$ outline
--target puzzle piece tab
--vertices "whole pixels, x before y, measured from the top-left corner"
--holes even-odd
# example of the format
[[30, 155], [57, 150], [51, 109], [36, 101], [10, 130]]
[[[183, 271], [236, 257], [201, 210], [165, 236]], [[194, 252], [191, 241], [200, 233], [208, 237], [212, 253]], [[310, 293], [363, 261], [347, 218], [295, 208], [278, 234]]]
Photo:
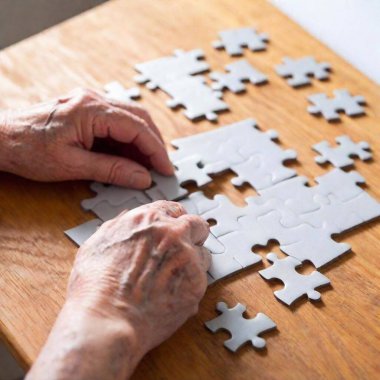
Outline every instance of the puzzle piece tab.
[[243, 317], [243, 313], [246, 311], [246, 306], [239, 303], [234, 308], [228, 308], [227, 304], [223, 302], [219, 302], [216, 307], [217, 310], [222, 313], [217, 317], [205, 323], [207, 328], [214, 333], [221, 329], [227, 330], [231, 334], [231, 338], [224, 342], [224, 346], [234, 353], [244, 344], [250, 341], [254, 347], [260, 349], [264, 348], [267, 342], [262, 338], [258, 336], [266, 331], [276, 328], [276, 325], [269, 317], [262, 313], [258, 313], [256, 317], [252, 319], [247, 319]]
[[111, 99], [115, 99], [115, 100], [123, 102], [128, 103], [132, 102], [135, 99], [140, 97], [141, 95], [140, 89], [136, 87], [133, 87], [128, 89], [124, 88], [124, 86], [118, 82], [114, 81], [109, 83], [104, 86], [104, 90], [106, 91], [106, 95]]
[[276, 69], [277, 74], [283, 77], [290, 77], [287, 82], [290, 86], [297, 87], [306, 85], [311, 83], [310, 76], [314, 76], [316, 78], [320, 80], [328, 79], [331, 66], [325, 62], [319, 63], [312, 57], [305, 57], [298, 59], [293, 59], [287, 57], [283, 58], [283, 63], [277, 66]]
[[220, 41], [214, 41], [212, 45], [215, 49], [220, 49], [224, 48], [230, 56], [241, 55], [243, 51], [241, 47], [248, 47], [252, 51], [260, 51], [266, 49], [266, 42], [270, 39], [266, 33], [259, 33], [253, 28], [246, 27], [248, 28], [242, 28], [230, 29], [219, 32]]
[[240, 60], [227, 65], [225, 68], [229, 73], [211, 72], [210, 77], [214, 82], [212, 85], [212, 89], [217, 90], [222, 90], [226, 88], [231, 91], [237, 93], [243, 91], [245, 91], [246, 87], [243, 81], [250, 81], [253, 85], [262, 84], [267, 82], [267, 77], [262, 73], [249, 64], [246, 60]]
[[315, 271], [307, 275], [300, 274], [294, 269], [303, 264], [298, 260], [289, 256], [280, 260], [277, 255], [273, 253], [269, 253], [267, 256], [267, 260], [271, 262], [273, 265], [259, 272], [262, 277], [268, 280], [277, 279], [281, 280], [285, 285], [283, 289], [275, 291], [274, 293], [276, 297], [289, 306], [300, 297], [306, 294], [310, 300], [319, 300], [321, 296], [319, 292], [314, 289], [318, 287], [329, 284], [330, 283], [329, 279], [320, 273]]
[[362, 96], [352, 96], [345, 88], [340, 90], [335, 90], [334, 92], [335, 98], [329, 98], [324, 94], [315, 94], [308, 97], [308, 99], [313, 105], [307, 108], [309, 113], [314, 114], [321, 114], [326, 120], [331, 121], [340, 120], [339, 111], [343, 111], [349, 116], [354, 116], [361, 115], [365, 113], [364, 108], [360, 105], [365, 103], [365, 98]]
[[354, 156], [359, 158], [364, 161], [372, 158], [372, 154], [368, 150], [370, 149], [370, 145], [366, 142], [362, 141], [358, 143], [354, 143], [349, 136], [344, 135], [336, 138], [335, 140], [339, 145], [334, 148], [330, 146], [329, 142], [323, 141], [313, 146], [313, 149], [321, 155], [315, 158], [315, 161], [320, 164], [324, 164], [329, 161], [333, 166], [341, 168], [349, 166], [355, 163], [351, 157]]

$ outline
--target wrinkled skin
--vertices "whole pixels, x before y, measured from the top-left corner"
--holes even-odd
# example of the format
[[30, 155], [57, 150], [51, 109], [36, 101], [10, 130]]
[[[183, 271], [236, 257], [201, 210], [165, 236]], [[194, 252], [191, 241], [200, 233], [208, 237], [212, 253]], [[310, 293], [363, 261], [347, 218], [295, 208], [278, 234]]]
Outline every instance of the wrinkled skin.
[[[207, 285], [206, 274], [210, 260], [209, 254], [202, 246], [209, 233], [207, 222], [196, 216], [186, 215], [184, 210], [178, 203], [161, 201], [126, 212], [107, 222], [79, 249], [69, 281], [66, 300], [44, 347], [27, 376], [27, 380], [88, 380], [127, 380], [143, 356], [168, 337], [196, 312]], [[152, 167], [164, 175], [171, 175], [173, 171], [161, 135], [148, 113], [137, 106], [118, 103], [90, 90], [76, 90], [66, 96], [27, 109], [0, 112], [0, 170], [41, 181], [56, 181], [82, 179], [95, 180], [140, 189], [148, 187], [152, 181], [147, 168]]]
[[127, 379], [143, 355], [169, 337], [191, 316], [197, 312], [199, 302], [205, 292], [207, 285], [206, 272], [210, 263], [210, 253], [202, 246], [209, 233], [208, 224], [198, 216], [187, 215], [180, 204], [173, 202], [159, 201], [122, 214], [105, 224], [79, 249], [69, 281], [67, 300], [42, 352], [26, 379]]
[[[173, 175], [173, 169], [168, 157], [161, 135], [148, 113], [137, 105], [128, 105], [106, 98], [102, 95], [90, 90], [77, 89], [67, 95], [55, 100], [33, 106], [27, 109], [0, 113], [0, 169], [28, 178], [41, 181], [58, 181], [78, 179], [92, 180], [140, 189], [148, 187], [151, 182], [151, 177], [146, 167], [135, 160], [128, 158], [129, 153], [138, 151], [147, 163], [163, 175]], [[101, 153], [90, 151], [96, 146], [100, 148]], [[122, 155], [115, 155], [115, 150]]]

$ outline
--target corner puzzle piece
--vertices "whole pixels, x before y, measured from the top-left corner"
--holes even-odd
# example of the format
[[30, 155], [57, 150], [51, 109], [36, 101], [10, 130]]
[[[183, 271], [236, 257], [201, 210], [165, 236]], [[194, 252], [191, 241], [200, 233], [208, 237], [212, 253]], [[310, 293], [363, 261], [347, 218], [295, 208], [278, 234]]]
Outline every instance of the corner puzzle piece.
[[302, 262], [294, 258], [289, 256], [280, 260], [275, 253], [270, 253], [266, 256], [268, 261], [272, 263], [272, 266], [258, 272], [265, 280], [278, 279], [284, 283], [284, 288], [276, 291], [274, 293], [277, 298], [289, 306], [300, 297], [306, 294], [310, 300], [320, 300], [321, 294], [314, 289], [324, 285], [331, 284], [328, 278], [319, 272], [315, 271], [307, 275], [300, 274], [294, 269], [302, 264]]
[[154, 171], [151, 172], [153, 186], [149, 189], [145, 190], [145, 194], [153, 201], [162, 200], [166, 200], [171, 201], [178, 200], [185, 197], [189, 193], [186, 189], [182, 187], [180, 182], [176, 175], [170, 176], [165, 176], [158, 173]]
[[140, 88], [134, 87], [127, 89], [125, 89], [123, 85], [116, 81], [114, 81], [109, 83], [104, 86], [104, 89], [106, 92], [107, 97], [123, 102], [129, 103], [133, 101], [133, 99], [138, 98], [141, 96]]
[[65, 231], [64, 230], [65, 235], [69, 237], [73, 242], [79, 246], [81, 246], [90, 236], [94, 234], [99, 227], [103, 222], [102, 220], [98, 219], [94, 219], [80, 225]]
[[[212, 181], [212, 178], [203, 170], [202, 163], [202, 159], [200, 155], [196, 154], [177, 161], [172, 160], [173, 163], [176, 169], [176, 175], [178, 179], [179, 183], [184, 184], [191, 182], [195, 182], [199, 188]], [[169, 152], [169, 158], [171, 155]]]
[[242, 47], [247, 47], [253, 51], [260, 51], [266, 49], [266, 42], [270, 39], [266, 33], [259, 33], [253, 28], [246, 28], [242, 28], [230, 29], [219, 32], [219, 36], [220, 40], [212, 43], [213, 47], [217, 49], [225, 49], [229, 55], [233, 56], [242, 54]]
[[234, 308], [228, 308], [227, 304], [223, 302], [218, 302], [216, 308], [222, 314], [212, 320], [205, 322], [207, 328], [214, 333], [221, 329], [227, 330], [231, 334], [231, 338], [224, 342], [224, 346], [234, 353], [244, 344], [250, 341], [254, 347], [260, 349], [264, 348], [266, 345], [266, 341], [262, 338], [258, 336], [266, 331], [276, 328], [276, 325], [269, 317], [262, 313], [258, 313], [256, 317], [251, 319], [247, 319], [243, 317], [243, 314], [246, 310], [246, 306], [239, 303]]
[[81, 202], [82, 207], [86, 210], [91, 210], [98, 204], [103, 201], [107, 201], [110, 205], [115, 206], [119, 206], [124, 203], [131, 200], [135, 199], [137, 203], [144, 204], [149, 203], [151, 200], [145, 195], [143, 191], [135, 190], [117, 186], [113, 185], [107, 185], [97, 182], [93, 182], [90, 186], [91, 190], [92, 190], [98, 194], [90, 199], [86, 199]]
[[329, 98], [324, 94], [315, 94], [308, 97], [308, 99], [313, 105], [307, 108], [308, 112], [312, 114], [317, 114], [321, 113], [324, 118], [329, 121], [340, 120], [339, 111], [343, 111], [349, 116], [354, 116], [361, 115], [365, 113], [364, 108], [360, 105], [365, 103], [365, 98], [362, 96], [352, 96], [345, 88], [340, 90], [336, 90], [333, 92], [336, 98]]
[[237, 61], [225, 66], [225, 68], [229, 73], [211, 72], [210, 77], [214, 82], [211, 87], [215, 90], [222, 90], [225, 88], [235, 93], [237, 93], [245, 90], [246, 87], [243, 81], [250, 81], [253, 85], [262, 84], [267, 82], [267, 77], [262, 73], [249, 64], [246, 60], [240, 60], [242, 61]]
[[372, 154], [369, 152], [370, 146], [368, 142], [362, 141], [358, 143], [354, 143], [349, 136], [344, 135], [338, 137], [334, 140], [340, 145], [332, 149], [328, 141], [323, 141], [317, 144], [313, 145], [313, 149], [321, 155], [315, 158], [315, 161], [319, 164], [324, 164], [329, 161], [333, 166], [341, 168], [352, 165], [354, 162], [351, 157], [354, 156], [359, 158], [364, 161], [372, 158]]
[[152, 90], [162, 86], [161, 85], [169, 83], [190, 75], [200, 73], [209, 70], [209, 65], [200, 59], [204, 58], [204, 53], [201, 49], [197, 49], [186, 52], [178, 49], [174, 51], [174, 56], [164, 57], [135, 65], [135, 69], [142, 73], [134, 78], [137, 83], [143, 83], [148, 82], [147, 87]]
[[227, 110], [229, 108], [227, 104], [221, 100], [222, 96], [222, 93], [213, 91], [209, 86], [205, 84], [204, 78], [200, 76], [196, 77], [189, 76], [180, 78], [178, 80], [162, 84], [160, 88], [173, 98], [167, 101], [168, 107], [173, 108], [177, 107], [181, 104], [186, 110], [184, 113], [186, 117], [192, 120], [198, 119], [204, 117], [211, 121], [217, 120], [217, 116], [216, 112]]
[[324, 62], [319, 63], [312, 57], [309, 56], [298, 59], [292, 59], [287, 57], [283, 58], [283, 63], [277, 66], [276, 69], [277, 74], [283, 77], [291, 77], [287, 81], [290, 86], [295, 87], [306, 85], [311, 83], [310, 76], [314, 76], [316, 78], [320, 80], [328, 79], [329, 75], [329, 71], [331, 67], [328, 63]]

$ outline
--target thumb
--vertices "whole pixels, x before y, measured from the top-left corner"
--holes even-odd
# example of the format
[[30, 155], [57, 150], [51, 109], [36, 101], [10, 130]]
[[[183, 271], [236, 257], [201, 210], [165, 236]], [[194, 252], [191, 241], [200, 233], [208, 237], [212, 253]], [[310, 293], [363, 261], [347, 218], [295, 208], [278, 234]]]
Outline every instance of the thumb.
[[79, 176], [83, 179], [94, 180], [100, 182], [112, 184], [137, 189], [144, 189], [150, 186], [152, 179], [148, 170], [143, 166], [134, 161], [127, 158], [105, 154], [81, 150], [78, 153], [78, 162], [80, 162], [80, 169]]

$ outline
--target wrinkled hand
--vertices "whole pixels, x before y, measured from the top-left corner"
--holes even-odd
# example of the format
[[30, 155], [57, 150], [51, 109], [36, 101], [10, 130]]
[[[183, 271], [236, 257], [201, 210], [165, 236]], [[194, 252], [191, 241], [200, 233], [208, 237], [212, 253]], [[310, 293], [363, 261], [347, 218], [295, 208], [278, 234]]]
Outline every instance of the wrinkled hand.
[[187, 214], [179, 203], [159, 201], [122, 214], [116, 218], [103, 224], [100, 229], [79, 249], [70, 279], [68, 297], [96, 299], [98, 303], [94, 308], [95, 312], [116, 316], [128, 320], [135, 330], [139, 340], [146, 351], [157, 345], [169, 336], [191, 316], [197, 312], [199, 302], [205, 292], [207, 285], [206, 272], [210, 264], [210, 253], [202, 246], [209, 233], [208, 223], [197, 216]]
[[[148, 187], [151, 182], [150, 174], [142, 163], [146, 162], [163, 175], [173, 175], [173, 169], [168, 157], [161, 135], [148, 113], [136, 105], [129, 105], [109, 99], [94, 91], [78, 89], [56, 100], [40, 104], [24, 110], [4, 112], [0, 114], [0, 169], [35, 180], [44, 181], [56, 181], [80, 179], [87, 179], [140, 189]], [[97, 147], [97, 153], [91, 150]], [[138, 158], [136, 162], [136, 150]]]

